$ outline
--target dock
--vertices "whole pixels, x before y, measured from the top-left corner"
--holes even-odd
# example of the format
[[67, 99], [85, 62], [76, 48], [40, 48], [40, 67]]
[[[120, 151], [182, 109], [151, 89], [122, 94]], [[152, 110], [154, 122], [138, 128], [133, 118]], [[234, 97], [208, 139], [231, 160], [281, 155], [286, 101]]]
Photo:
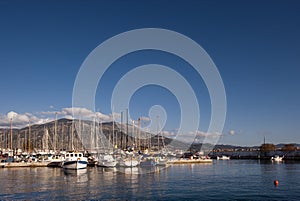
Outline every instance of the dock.
[[21, 163], [15, 162], [12, 162], [8, 163], [1, 163], [0, 167], [5, 168], [11, 168], [26, 167], [48, 167], [46, 166], [50, 163], [48, 162], [29, 162], [31, 163], [27, 162], [28, 163], [24, 162], [19, 162]]

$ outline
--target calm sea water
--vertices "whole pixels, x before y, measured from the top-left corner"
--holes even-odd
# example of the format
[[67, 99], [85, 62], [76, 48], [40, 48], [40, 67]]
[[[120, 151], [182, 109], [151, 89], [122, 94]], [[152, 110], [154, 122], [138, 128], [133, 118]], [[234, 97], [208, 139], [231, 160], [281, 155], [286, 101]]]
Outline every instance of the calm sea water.
[[[25, 200], [300, 200], [300, 163], [279, 163], [263, 162], [247, 160], [232, 160], [228, 161], [215, 161], [211, 164], [173, 165], [163, 169], [128, 168], [124, 169], [108, 169], [97, 167], [90, 167], [85, 170], [67, 172], [59, 168], [20, 168], [10, 169], [4, 168], [0, 169], [0, 200], [14, 200], [18, 199]], [[273, 183], [275, 179], [279, 180], [279, 184], [276, 188]]]

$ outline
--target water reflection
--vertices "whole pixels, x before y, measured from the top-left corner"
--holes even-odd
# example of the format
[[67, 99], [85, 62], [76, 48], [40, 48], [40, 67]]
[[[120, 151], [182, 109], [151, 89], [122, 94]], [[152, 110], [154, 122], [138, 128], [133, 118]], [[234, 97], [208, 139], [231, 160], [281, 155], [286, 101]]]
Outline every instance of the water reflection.
[[106, 173], [113, 173], [117, 172], [117, 168], [115, 167], [109, 168], [103, 167], [103, 172]]
[[79, 176], [87, 173], [87, 169], [71, 170], [73, 169], [63, 169], [65, 175]]
[[65, 176], [65, 180], [68, 182], [72, 182], [83, 183], [88, 181], [87, 170], [88, 169], [71, 170], [73, 169], [64, 169], [63, 171]]
[[[296, 200], [300, 195], [299, 187], [300, 175], [300, 163], [291, 164], [283, 163], [277, 164], [270, 161], [249, 161], [233, 160], [224, 162], [216, 161], [212, 164], [171, 165], [167, 168], [153, 167], [113, 168], [91, 167], [81, 170], [64, 170], [60, 168], [36, 168], [0, 169], [0, 177], [2, 181], [0, 191], [0, 200], [13, 200], [17, 199], [26, 200], [122, 200], [141, 200], [146, 198], [150, 200], [187, 199], [192, 200], [202, 199], [207, 200], [211, 199], [224, 200], [248, 198], [250, 200], [273, 199], [284, 199], [284, 195]], [[275, 179], [279, 179], [279, 186], [275, 189], [273, 183]], [[264, 189], [263, 193], [260, 189]]]
[[122, 172], [126, 174], [127, 175], [134, 175], [139, 174], [139, 170], [138, 167], [125, 167], [124, 169], [122, 168], [121, 167], [120, 172]]

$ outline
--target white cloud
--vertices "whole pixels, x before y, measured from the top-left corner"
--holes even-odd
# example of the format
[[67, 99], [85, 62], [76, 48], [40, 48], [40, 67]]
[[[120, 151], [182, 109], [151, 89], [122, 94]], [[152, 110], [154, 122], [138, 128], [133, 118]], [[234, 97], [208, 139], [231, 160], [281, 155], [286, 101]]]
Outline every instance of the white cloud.
[[10, 125], [10, 121], [12, 121], [12, 126], [16, 128], [19, 128], [27, 126], [29, 123], [32, 124], [39, 124], [45, 122], [45, 119], [40, 118], [30, 113], [19, 114], [13, 111], [11, 111], [6, 114], [7, 115], [0, 115], [0, 127], [9, 127]]
[[161, 131], [160, 134], [161, 135], [165, 137], [173, 138], [176, 137], [176, 133], [172, 131]]
[[102, 113], [98, 112], [94, 112], [88, 109], [84, 108], [78, 108], [74, 107], [76, 108], [63, 108], [61, 112], [57, 113], [65, 118], [75, 117], [73, 118], [78, 119], [92, 120], [95, 118], [100, 121], [111, 121], [112, 119], [111, 115], [106, 115]]
[[99, 112], [96, 112], [96, 117], [102, 121], [112, 121], [112, 116], [110, 115], [106, 115]]
[[236, 133], [236, 131], [234, 130], [230, 130], [229, 133], [231, 135], [235, 135]]
[[[94, 112], [88, 109], [84, 108], [80, 108], [76, 107], [74, 108], [70, 107], [72, 108], [62, 108], [61, 111], [43, 111], [38, 113], [44, 115], [49, 115], [55, 117], [56, 113], [58, 116], [58, 118], [77, 119], [92, 120], [95, 118], [99, 121], [112, 121], [112, 115], [107, 115], [100, 112]], [[115, 112], [115, 119], [117, 115]]]
[[12, 111], [11, 111], [7, 113], [7, 117], [8, 119], [12, 119], [16, 117], [18, 114], [16, 112]]
[[54, 114], [58, 113], [58, 111], [41, 111], [43, 112], [38, 112], [38, 114], [47, 115], [56, 115]]
[[74, 119], [72, 115], [66, 115], [64, 116], [63, 117], [63, 118], [70, 119], [70, 120]]
[[95, 118], [99, 121], [112, 121], [112, 115], [107, 115], [100, 112], [94, 112], [85, 108], [62, 108], [62, 110], [60, 111], [46, 111], [36, 112], [35, 115], [28, 113], [18, 114], [17, 112], [11, 111], [6, 114], [7, 115], [1, 114], [0, 115], [0, 127], [9, 127], [10, 125], [10, 119], [12, 119], [12, 121], [13, 127], [20, 128], [27, 126], [29, 122], [32, 124], [40, 124], [48, 122], [55, 120], [55, 115], [58, 115], [58, 119], [61, 118], [73, 119], [74, 118], [80, 118], [86, 120], [91, 120]]
[[218, 132], [209, 133], [201, 131], [198, 131], [197, 134], [197, 136], [208, 138], [218, 138], [222, 136], [223, 136], [223, 134]]

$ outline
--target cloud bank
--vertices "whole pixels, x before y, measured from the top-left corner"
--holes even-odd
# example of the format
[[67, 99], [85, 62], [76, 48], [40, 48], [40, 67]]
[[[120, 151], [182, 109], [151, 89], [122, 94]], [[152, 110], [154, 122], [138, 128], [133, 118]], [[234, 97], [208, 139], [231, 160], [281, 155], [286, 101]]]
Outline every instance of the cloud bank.
[[41, 124], [49, 122], [55, 120], [57, 116], [58, 119], [63, 118], [71, 119], [76, 118], [84, 120], [91, 120], [96, 119], [99, 121], [112, 121], [112, 115], [106, 115], [99, 112], [94, 112], [85, 108], [62, 108], [61, 111], [46, 111], [36, 112], [35, 114], [29, 113], [25, 113], [21, 114], [14, 111], [11, 111], [6, 114], [1, 114], [0, 112], [0, 126], [1, 128], [5, 128], [10, 127], [10, 122], [12, 122], [12, 126], [15, 128], [20, 128], [28, 126], [29, 122], [31, 124]]

